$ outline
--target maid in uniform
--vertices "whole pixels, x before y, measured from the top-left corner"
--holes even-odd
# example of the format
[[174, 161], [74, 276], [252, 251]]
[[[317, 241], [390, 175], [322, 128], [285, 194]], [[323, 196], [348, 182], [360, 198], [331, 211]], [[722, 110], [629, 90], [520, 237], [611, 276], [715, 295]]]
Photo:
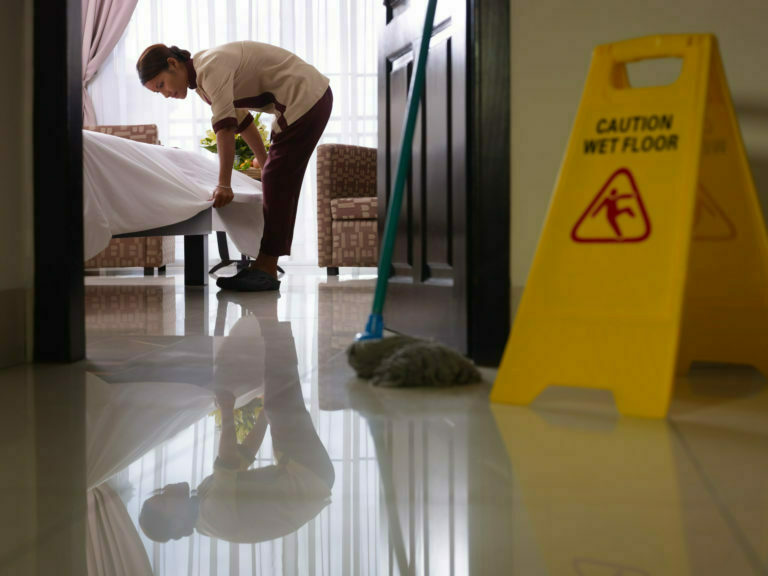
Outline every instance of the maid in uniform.
[[[242, 41], [222, 45], [191, 55], [188, 51], [160, 44], [149, 46], [138, 59], [137, 69], [141, 83], [148, 89], [171, 98], [185, 99], [188, 89], [194, 89], [212, 108], [212, 127], [216, 135], [219, 160], [219, 180], [212, 196], [215, 208], [232, 202], [231, 176], [234, 161], [235, 135], [239, 133], [251, 149], [262, 170], [264, 229], [259, 255], [251, 265], [234, 276], [217, 279], [217, 285], [223, 289], [243, 291], [278, 290], [277, 263], [279, 257], [290, 253], [300, 190], [308, 162], [331, 114], [333, 97], [328, 78], [292, 53], [279, 47], [252, 41]], [[260, 111], [274, 115], [270, 150], [267, 154], [250, 111]]]

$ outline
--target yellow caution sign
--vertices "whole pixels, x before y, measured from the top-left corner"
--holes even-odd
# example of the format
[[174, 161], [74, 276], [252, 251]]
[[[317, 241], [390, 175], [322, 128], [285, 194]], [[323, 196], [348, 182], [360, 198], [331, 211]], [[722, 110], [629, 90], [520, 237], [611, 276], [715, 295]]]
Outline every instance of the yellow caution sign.
[[[586, 85], [540, 241], [491, 397], [494, 402], [528, 404], [549, 384], [612, 389], [618, 410], [624, 414], [658, 418], [666, 416], [675, 375], [686, 371], [693, 360], [752, 364], [768, 375], [768, 247], [763, 218], [735, 116], [716, 40], [711, 34], [648, 37], [596, 47]], [[633, 89], [628, 82], [626, 63], [665, 56], [682, 58], [681, 74], [673, 84]]]

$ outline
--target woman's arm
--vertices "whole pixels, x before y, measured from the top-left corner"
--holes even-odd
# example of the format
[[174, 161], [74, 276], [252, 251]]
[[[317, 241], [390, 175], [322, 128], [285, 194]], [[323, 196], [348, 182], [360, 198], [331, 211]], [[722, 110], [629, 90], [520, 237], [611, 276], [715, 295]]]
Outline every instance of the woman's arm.
[[267, 153], [259, 131], [255, 123], [251, 123], [246, 129], [241, 132], [242, 138], [253, 152], [258, 163], [262, 168], [266, 163]]
[[235, 129], [223, 128], [217, 132], [216, 137], [219, 160], [219, 181], [211, 199], [214, 201], [214, 207], [218, 208], [226, 205], [230, 203], [234, 197], [231, 187], [231, 177], [233, 168], [235, 147]]
[[267, 426], [267, 419], [264, 410], [261, 410], [253, 427], [241, 445], [248, 455], [252, 457], [258, 452], [264, 439]]
[[227, 391], [220, 391], [216, 393], [217, 403], [221, 413], [221, 433], [219, 442], [218, 459], [225, 467], [236, 468], [239, 463], [239, 455], [237, 449], [236, 433], [233, 414], [235, 402], [234, 396]]

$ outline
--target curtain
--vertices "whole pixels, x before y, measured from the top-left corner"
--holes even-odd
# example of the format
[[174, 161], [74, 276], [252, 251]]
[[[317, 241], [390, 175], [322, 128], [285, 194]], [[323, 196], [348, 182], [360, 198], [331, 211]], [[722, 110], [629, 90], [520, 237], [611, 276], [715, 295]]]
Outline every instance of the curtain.
[[214, 408], [213, 393], [200, 386], [178, 382], [143, 381], [110, 383], [92, 373], [86, 373], [87, 404], [86, 419], [87, 438], [86, 447], [87, 473], [86, 477], [88, 489], [98, 486], [158, 443], [158, 438], [169, 438], [190, 425]]
[[87, 90], [88, 84], [94, 77], [105, 60], [110, 54], [123, 34], [132, 16], [137, 0], [82, 0], [82, 26], [83, 36], [82, 49], [83, 121], [84, 125], [92, 125], [97, 123], [90, 96]]
[[152, 576], [153, 572], [145, 549], [136, 526], [133, 522], [122, 500], [109, 484], [105, 483], [87, 491], [86, 555], [88, 576], [108, 575], [113, 576]]
[[[138, 81], [135, 64], [143, 49], [156, 42], [179, 46], [193, 52], [232, 41], [253, 40], [280, 46], [295, 53], [329, 77], [334, 94], [334, 110], [321, 142], [343, 143], [375, 147], [377, 142], [377, 64], [376, 23], [385, 8], [379, 0], [139, 0], [129, 25], [90, 87], [97, 118], [100, 124], [122, 124], [153, 123], [158, 125], [162, 144], [211, 154], [200, 148], [200, 140], [210, 128], [210, 107], [191, 91], [184, 101], [168, 100], [143, 88]], [[291, 258], [283, 257], [280, 262], [311, 265], [317, 263], [316, 182], [316, 164], [314, 156], [307, 170], [299, 204]], [[217, 254], [214, 235], [210, 235], [210, 254]], [[262, 117], [267, 126], [272, 118]]]

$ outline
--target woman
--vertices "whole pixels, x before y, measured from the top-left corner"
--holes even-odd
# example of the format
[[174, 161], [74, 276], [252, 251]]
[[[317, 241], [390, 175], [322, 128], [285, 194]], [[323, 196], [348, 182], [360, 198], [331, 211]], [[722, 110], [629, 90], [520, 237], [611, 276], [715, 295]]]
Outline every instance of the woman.
[[[222, 390], [217, 393], [217, 403], [221, 411], [222, 423], [218, 454], [213, 465], [213, 472], [203, 480], [194, 494], [186, 482], [167, 485], [143, 502], [138, 522], [147, 537], [160, 543], [179, 539], [196, 532], [231, 542], [252, 543], [267, 541], [295, 532], [328, 505], [335, 480], [333, 464], [314, 427], [305, 406], [294, 360], [285, 369], [297, 374], [293, 380], [270, 378], [269, 374], [279, 374], [268, 369], [265, 384], [264, 407], [242, 444], [237, 444], [234, 417], [234, 396]], [[276, 463], [251, 469], [266, 433], [267, 424], [270, 429]], [[266, 349], [265, 358], [279, 358], [283, 351]], [[283, 346], [285, 340], [271, 341], [273, 346]]]
[[[330, 116], [333, 100], [328, 78], [292, 53], [281, 48], [257, 42], [245, 41], [227, 44], [199, 52], [192, 57], [188, 51], [160, 44], [149, 46], [136, 62], [140, 80], [147, 89], [172, 98], [186, 98], [188, 88], [194, 89], [212, 108], [212, 126], [216, 135], [219, 158], [219, 184], [211, 195], [215, 207], [226, 206], [233, 198], [230, 182], [233, 167], [236, 133], [240, 133], [262, 168], [264, 231], [258, 256], [251, 266], [232, 277], [217, 279], [220, 288], [243, 291], [278, 290], [277, 267], [278, 256], [290, 254], [300, 189], [308, 162]], [[270, 150], [268, 155], [249, 110], [261, 111], [275, 115]]]

